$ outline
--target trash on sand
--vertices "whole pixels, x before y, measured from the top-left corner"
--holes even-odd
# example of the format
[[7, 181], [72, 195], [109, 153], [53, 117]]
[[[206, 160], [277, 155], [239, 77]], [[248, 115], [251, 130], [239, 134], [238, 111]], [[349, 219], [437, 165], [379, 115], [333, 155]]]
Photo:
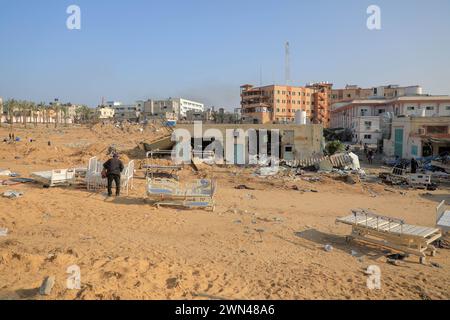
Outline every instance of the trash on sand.
[[55, 277], [53, 276], [48, 276], [50, 277], [46, 277], [40, 287], [39, 292], [42, 295], [50, 295], [51, 292], [55, 283]]
[[22, 196], [23, 196], [24, 193], [19, 191], [7, 191], [3, 193], [3, 197], [10, 198], [10, 199], [13, 198], [18, 198]]
[[397, 266], [400, 266], [403, 262], [400, 260], [394, 259], [390, 259], [388, 258], [386, 262], [389, 264]]
[[245, 185], [239, 185], [235, 187], [235, 189], [242, 190], [256, 190], [253, 188], [249, 187]]
[[11, 172], [12, 171], [8, 170], [0, 169], [0, 176], [10, 176]]
[[276, 175], [279, 171], [278, 167], [262, 167], [258, 169], [257, 168], [256, 174], [260, 175], [261, 176], [271, 176]]
[[330, 252], [334, 249], [333, 248], [331, 245], [327, 244], [324, 248], [326, 252]]
[[28, 178], [12, 178], [14, 179], [10, 179], [10, 181], [20, 183], [31, 183], [35, 182], [35, 180]]
[[442, 268], [443, 267], [439, 264], [434, 262], [430, 262], [431, 266], [438, 268]]
[[397, 260], [403, 260], [407, 257], [406, 256], [405, 254], [395, 253], [397, 254], [390, 254], [386, 256], [388, 259]]
[[353, 256], [357, 256], [358, 254], [358, 252], [354, 250], [351, 250], [351, 255]]
[[0, 228], [0, 236], [7, 236], [8, 232], [8, 229], [6, 228]]
[[11, 177], [18, 177], [21, 175], [18, 173], [13, 172], [8, 175]]

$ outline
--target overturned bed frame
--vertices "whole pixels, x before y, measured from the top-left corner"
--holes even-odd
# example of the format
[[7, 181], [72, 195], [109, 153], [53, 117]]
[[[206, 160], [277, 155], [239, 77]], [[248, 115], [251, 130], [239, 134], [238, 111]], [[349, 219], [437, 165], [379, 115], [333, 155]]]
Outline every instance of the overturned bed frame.
[[43, 184], [46, 187], [65, 186], [69, 186], [75, 184], [76, 173], [76, 169], [59, 169], [61, 170], [56, 170], [36, 172], [32, 173], [31, 177], [36, 181]]
[[147, 200], [159, 208], [161, 206], [179, 206], [187, 208], [199, 208], [208, 209], [214, 212], [215, 208], [214, 196], [216, 189], [216, 184], [214, 180], [202, 179], [189, 183], [183, 184], [173, 179], [157, 178], [147, 178]]
[[437, 249], [431, 244], [442, 236], [441, 231], [437, 228], [424, 227], [406, 224], [403, 220], [378, 215], [368, 211], [362, 210], [352, 210], [353, 214], [342, 218], [338, 218], [336, 222], [353, 226], [351, 235], [346, 238], [348, 242], [355, 240], [395, 250], [396, 251], [419, 256], [421, 263], [425, 263], [425, 258], [427, 250], [433, 257]]

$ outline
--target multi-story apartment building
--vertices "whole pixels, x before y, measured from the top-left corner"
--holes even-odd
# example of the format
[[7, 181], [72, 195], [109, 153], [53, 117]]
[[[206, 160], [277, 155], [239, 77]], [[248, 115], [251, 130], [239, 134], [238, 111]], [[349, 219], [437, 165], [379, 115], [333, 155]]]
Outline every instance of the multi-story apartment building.
[[331, 93], [331, 104], [342, 102], [354, 100], [377, 99], [377, 98], [386, 99], [394, 98], [403, 96], [407, 96], [422, 95], [422, 88], [419, 86], [411, 86], [403, 87], [396, 85], [391, 85], [368, 88], [361, 88], [356, 85], [348, 85], [343, 89], [333, 89]]
[[260, 87], [254, 87], [248, 84], [241, 86], [241, 109], [243, 122], [264, 124], [267, 123], [294, 123], [296, 112], [305, 111], [307, 116], [311, 123], [318, 124], [322, 124], [327, 128], [329, 124], [330, 101], [332, 84], [326, 83], [318, 83], [309, 85], [304, 87], [296, 86], [272, 85]]
[[188, 112], [200, 113], [204, 113], [204, 105], [201, 103], [181, 98], [176, 98], [174, 99], [170, 98], [165, 100], [156, 100], [138, 101], [137, 104], [139, 108], [143, 111], [143, 115], [148, 118], [153, 117], [159, 117], [170, 118], [174, 120], [186, 120]]
[[341, 102], [333, 104], [331, 114], [331, 128], [344, 128], [352, 130], [353, 142], [359, 142], [373, 144], [379, 142], [383, 139], [381, 125], [382, 117], [388, 113], [393, 117], [399, 116], [422, 117], [433, 117], [450, 116], [450, 96], [437, 96], [416, 95], [412, 96], [406, 96], [384, 99], [374, 99], [356, 100], [345, 102]]
[[122, 104], [121, 102], [115, 101], [108, 101], [105, 106], [114, 110], [114, 119], [121, 121], [137, 121], [141, 116], [143, 110], [143, 106], [139, 102], [134, 104], [126, 105]]

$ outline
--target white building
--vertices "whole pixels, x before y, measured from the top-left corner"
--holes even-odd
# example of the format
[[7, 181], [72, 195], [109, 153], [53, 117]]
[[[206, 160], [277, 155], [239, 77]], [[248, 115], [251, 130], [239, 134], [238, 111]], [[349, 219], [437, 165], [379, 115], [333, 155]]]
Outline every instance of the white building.
[[176, 98], [178, 99], [173, 99], [178, 102], [179, 106], [179, 118], [183, 119], [187, 117], [187, 111], [202, 112], [204, 112], [204, 104], [181, 98]]
[[345, 102], [336, 103], [332, 106], [331, 117], [331, 128], [344, 128], [352, 130], [353, 138], [353, 142], [360, 142], [372, 144], [382, 140], [380, 121], [382, 116], [389, 112], [396, 116], [412, 116], [441, 117], [450, 116], [450, 96], [404, 96], [391, 99], [378, 99], [356, 100]]
[[165, 100], [157, 100], [137, 101], [138, 108], [142, 111], [144, 116], [148, 118], [153, 117], [166, 117], [172, 118], [175, 120], [182, 120], [187, 118], [188, 111], [199, 113], [204, 112], [204, 104], [196, 102], [181, 98], [174, 99], [170, 98]]
[[135, 104], [125, 105], [120, 102], [116, 101], [110, 101], [106, 103], [106, 107], [110, 108], [114, 110], [114, 118], [117, 120], [122, 121], [126, 120], [131, 121], [137, 121], [141, 116], [141, 114], [143, 110], [143, 105], [138, 103]]

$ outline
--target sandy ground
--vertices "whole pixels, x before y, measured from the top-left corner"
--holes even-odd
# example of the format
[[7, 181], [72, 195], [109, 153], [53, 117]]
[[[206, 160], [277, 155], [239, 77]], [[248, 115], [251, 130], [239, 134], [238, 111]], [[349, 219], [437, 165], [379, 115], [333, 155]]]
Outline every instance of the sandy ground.
[[[0, 197], [0, 228], [9, 228], [9, 235], [0, 238], [0, 299], [206, 299], [213, 298], [236, 299], [450, 299], [450, 251], [442, 248], [426, 261], [439, 264], [441, 268], [418, 264], [418, 257], [410, 257], [401, 267], [387, 264], [382, 250], [354, 243], [347, 244], [344, 237], [350, 233], [350, 226], [335, 225], [335, 218], [349, 214], [352, 208], [366, 208], [385, 215], [401, 218], [412, 224], [434, 226], [435, 208], [439, 200], [445, 199], [450, 202], [449, 188], [433, 191], [403, 190], [374, 183], [359, 183], [352, 185], [323, 176], [321, 182], [310, 182], [289, 177], [273, 179], [254, 177], [249, 169], [209, 168], [197, 176], [214, 177], [218, 182], [217, 206], [215, 212], [166, 208], [156, 209], [145, 203], [145, 181], [139, 173], [130, 195], [106, 200], [104, 192], [93, 193], [81, 188], [57, 188], [45, 189], [35, 184], [23, 184], [10, 187], [0, 186], [0, 192], [11, 190], [24, 191], [24, 197], [12, 200]], [[157, 131], [133, 132], [128, 136], [112, 128], [41, 128], [15, 129], [16, 137], [37, 139], [32, 143], [25, 141], [11, 145], [0, 142], [0, 168], [19, 172], [26, 178], [32, 171], [85, 166], [90, 156], [106, 159], [105, 150], [113, 142], [124, 150], [132, 149], [142, 138], [157, 135]], [[66, 290], [67, 267], [74, 264], [81, 267], [82, 290]], [[365, 270], [370, 264], [381, 267], [381, 290], [367, 289]], [[51, 296], [40, 296], [37, 289], [44, 278], [50, 275], [57, 277]], [[196, 177], [189, 167], [182, 172], [185, 177]], [[256, 190], [236, 190], [235, 186], [244, 184]], [[300, 190], [311, 189], [319, 192], [305, 192], [291, 189], [295, 184]], [[8, 135], [7, 129], [0, 127], [0, 138]], [[134, 156], [131, 152], [123, 155], [125, 163]], [[330, 253], [324, 250], [326, 243], [334, 247]], [[356, 257], [351, 255], [352, 249], [358, 253]]]

